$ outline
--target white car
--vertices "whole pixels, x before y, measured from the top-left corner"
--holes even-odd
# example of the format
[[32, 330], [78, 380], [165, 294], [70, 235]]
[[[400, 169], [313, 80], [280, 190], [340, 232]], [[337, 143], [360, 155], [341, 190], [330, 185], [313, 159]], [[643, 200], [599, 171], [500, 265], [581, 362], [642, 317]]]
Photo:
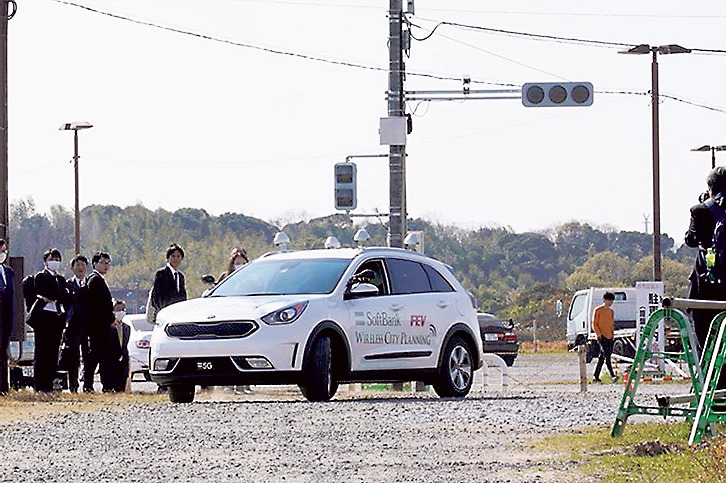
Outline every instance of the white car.
[[132, 382], [135, 375], [141, 375], [145, 381], [150, 381], [149, 370], [150, 341], [154, 325], [148, 323], [145, 314], [128, 314], [123, 319], [123, 323], [127, 325], [131, 328], [130, 335], [127, 347], [129, 355], [130, 367], [130, 375]]
[[269, 254], [246, 264], [200, 298], [174, 304], [159, 311], [151, 342], [151, 380], [167, 387], [171, 402], [192, 402], [196, 385], [298, 384], [309, 401], [327, 401], [333, 397], [340, 383], [421, 381], [432, 385], [440, 397], [464, 397], [471, 388], [474, 372], [482, 363], [482, 347], [475, 308], [471, 297], [456, 279], [447, 265], [416, 252], [393, 248], [343, 248]]

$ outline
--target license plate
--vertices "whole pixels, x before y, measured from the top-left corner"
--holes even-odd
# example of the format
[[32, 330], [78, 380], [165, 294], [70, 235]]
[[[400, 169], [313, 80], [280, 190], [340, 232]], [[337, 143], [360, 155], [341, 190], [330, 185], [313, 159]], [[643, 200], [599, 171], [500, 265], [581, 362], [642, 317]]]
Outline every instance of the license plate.
[[23, 366], [22, 368], [22, 372], [24, 377], [33, 377], [33, 367], [31, 366]]
[[497, 341], [498, 339], [497, 334], [490, 333], [486, 333], [484, 334], [486, 342], [487, 341]]
[[197, 371], [210, 371], [214, 369], [213, 364], [211, 361], [198, 361], [196, 364]]

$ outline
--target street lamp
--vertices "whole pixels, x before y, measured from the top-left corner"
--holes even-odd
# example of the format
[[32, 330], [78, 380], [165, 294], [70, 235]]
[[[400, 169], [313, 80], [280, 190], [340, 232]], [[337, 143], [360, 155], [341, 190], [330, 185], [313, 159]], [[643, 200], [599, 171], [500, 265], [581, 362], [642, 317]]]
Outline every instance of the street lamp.
[[72, 122], [61, 125], [60, 130], [70, 130], [74, 131], [74, 159], [75, 193], [75, 253], [80, 254], [80, 220], [79, 197], [79, 185], [78, 162], [79, 158], [78, 149], [78, 131], [84, 129], [88, 129], [93, 127], [89, 122]]
[[706, 152], [711, 151], [711, 165], [712, 169], [715, 168], [715, 151], [726, 151], [726, 145], [715, 146], [705, 145], [698, 148], [691, 149], [691, 151], [700, 152]]
[[659, 120], [658, 67], [657, 54], [666, 54], [689, 53], [692, 50], [673, 44], [658, 46], [653, 46], [646, 44], [641, 44], [618, 53], [625, 54], [652, 54], [651, 72], [652, 76], [651, 101], [652, 107], [652, 142], [653, 186], [653, 280], [662, 281], [661, 264], [660, 200], [659, 167]]

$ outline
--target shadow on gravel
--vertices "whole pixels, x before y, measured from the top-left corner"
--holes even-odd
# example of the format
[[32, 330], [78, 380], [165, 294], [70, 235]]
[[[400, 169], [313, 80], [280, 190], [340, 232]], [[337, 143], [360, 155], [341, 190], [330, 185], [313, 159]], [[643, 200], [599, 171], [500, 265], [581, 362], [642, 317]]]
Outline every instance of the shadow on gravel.
[[249, 399], [221, 399], [197, 400], [190, 404], [235, 404], [258, 405], [264, 404], [291, 405], [332, 404], [340, 403], [377, 404], [423, 403], [431, 404], [457, 402], [478, 401], [519, 401], [543, 399], [543, 397], [530, 395], [525, 396], [521, 395], [481, 396], [469, 396], [463, 399], [455, 398], [441, 398], [422, 395], [424, 396], [395, 396], [373, 397], [366, 396], [348, 397], [336, 397], [328, 402], [323, 402], [317, 403], [304, 400], [296, 400], [269, 398]]

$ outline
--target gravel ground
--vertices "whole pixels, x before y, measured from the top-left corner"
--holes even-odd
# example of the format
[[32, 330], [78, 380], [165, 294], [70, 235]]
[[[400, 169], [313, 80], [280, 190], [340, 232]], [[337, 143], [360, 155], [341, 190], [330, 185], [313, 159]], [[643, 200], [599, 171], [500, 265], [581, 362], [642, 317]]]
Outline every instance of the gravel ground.
[[[493, 386], [483, 389], [481, 370], [472, 393], [464, 400], [441, 400], [431, 393], [348, 391], [346, 385], [330, 403], [306, 403], [296, 389], [287, 387], [255, 387], [253, 395], [238, 396], [222, 388], [198, 395], [194, 404], [172, 405], [161, 397], [146, 396], [147, 401], [78, 410], [54, 411], [50, 406], [47, 415], [0, 424], [0, 481], [89, 482], [112, 481], [283, 481], [304, 482], [373, 481], [532, 482], [587, 481], [573, 473], [573, 464], [552, 459], [559, 455], [533, 452], [532, 439], [590, 425], [612, 424], [623, 393], [623, 384], [590, 385], [587, 393], [579, 393], [577, 356], [569, 355], [521, 355], [510, 370], [510, 387], [502, 389], [497, 371], [491, 370]], [[681, 393], [687, 385], [642, 385], [638, 394]], [[134, 384], [134, 392], [152, 391], [154, 386], [147, 383]]]

